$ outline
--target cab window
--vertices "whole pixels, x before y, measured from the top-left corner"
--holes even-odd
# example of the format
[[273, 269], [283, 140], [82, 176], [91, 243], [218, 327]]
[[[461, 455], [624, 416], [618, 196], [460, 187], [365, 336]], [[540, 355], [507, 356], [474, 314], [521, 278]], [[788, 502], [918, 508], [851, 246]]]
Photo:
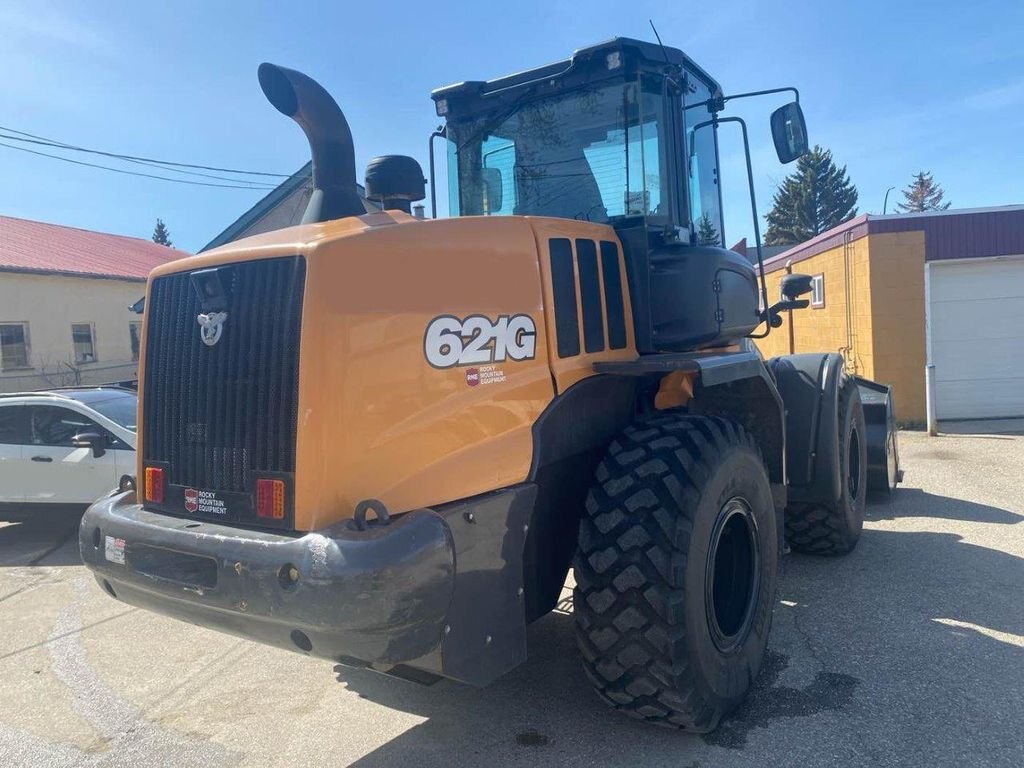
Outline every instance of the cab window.
[[104, 432], [101, 428], [91, 420], [84, 416], [68, 409], [54, 406], [36, 406], [31, 409], [31, 442], [35, 445], [72, 447], [72, 438], [79, 433], [94, 431]]
[[701, 239], [700, 244], [725, 247], [722, 217], [717, 146], [717, 130], [712, 126], [704, 126], [694, 131], [695, 126], [708, 120], [711, 115], [704, 103], [713, 96], [708, 86], [694, 75], [689, 73], [684, 94], [684, 122], [687, 136], [690, 216], [690, 225], [696, 241], [699, 232]]
[[96, 432], [106, 437], [106, 446], [115, 451], [131, 451], [132, 447], [111, 431], [100, 426], [90, 418], [70, 409], [57, 406], [34, 406], [30, 420], [31, 445], [47, 445], [63, 447], [73, 447], [72, 437], [83, 432]]
[[17, 405], [0, 406], [0, 444], [15, 445], [22, 445], [30, 443], [30, 435], [28, 419], [28, 408]]
[[666, 166], [663, 87], [660, 78], [645, 77], [629, 82], [615, 81], [600, 83], [518, 105], [510, 111], [482, 115], [448, 123], [450, 211], [453, 215], [532, 215], [605, 222], [621, 217], [665, 215], [661, 192]]
[[35, 445], [59, 447], [72, 447], [72, 439], [75, 435], [86, 432], [96, 432], [106, 437], [109, 449], [129, 449], [129, 447], [107, 430], [88, 417], [69, 409], [57, 406], [36, 406], [31, 409], [30, 426], [31, 444]]

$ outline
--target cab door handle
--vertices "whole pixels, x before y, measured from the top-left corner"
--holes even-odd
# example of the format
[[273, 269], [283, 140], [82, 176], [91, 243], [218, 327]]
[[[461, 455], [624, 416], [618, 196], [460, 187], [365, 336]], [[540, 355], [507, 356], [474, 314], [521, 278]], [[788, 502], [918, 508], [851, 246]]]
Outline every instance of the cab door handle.
[[49, 463], [53, 461], [52, 457], [46, 456], [34, 456], [30, 459], [35, 462], [40, 462]]

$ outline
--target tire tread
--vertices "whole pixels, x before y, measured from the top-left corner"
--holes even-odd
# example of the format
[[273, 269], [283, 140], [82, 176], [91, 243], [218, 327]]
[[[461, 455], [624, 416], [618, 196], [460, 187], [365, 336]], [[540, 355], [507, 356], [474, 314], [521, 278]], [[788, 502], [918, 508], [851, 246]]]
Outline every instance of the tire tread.
[[694, 515], [703, 489], [724, 453], [735, 447], [746, 447], [760, 455], [752, 437], [740, 426], [718, 417], [661, 414], [626, 428], [601, 463], [586, 503], [587, 516], [581, 522], [578, 551], [574, 562], [576, 633], [586, 674], [605, 703], [633, 717], [664, 726], [700, 732], [713, 730], [723, 713], [701, 695], [688, 663], [683, 588]]

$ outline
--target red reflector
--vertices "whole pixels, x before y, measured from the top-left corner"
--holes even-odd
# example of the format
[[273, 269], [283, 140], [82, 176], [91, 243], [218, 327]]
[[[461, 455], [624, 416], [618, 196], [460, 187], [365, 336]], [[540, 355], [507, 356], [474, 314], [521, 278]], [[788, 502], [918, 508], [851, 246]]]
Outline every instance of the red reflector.
[[148, 467], [145, 470], [145, 499], [150, 502], [161, 503], [164, 501], [164, 474], [162, 468]]
[[256, 479], [256, 513], [258, 517], [279, 520], [285, 519], [285, 481], [273, 479]]

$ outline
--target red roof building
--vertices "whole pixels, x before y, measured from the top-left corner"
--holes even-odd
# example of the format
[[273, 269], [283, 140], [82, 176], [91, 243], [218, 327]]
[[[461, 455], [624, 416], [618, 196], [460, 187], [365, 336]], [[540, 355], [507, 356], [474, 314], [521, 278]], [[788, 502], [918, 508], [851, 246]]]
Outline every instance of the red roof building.
[[59, 274], [144, 281], [152, 269], [166, 262], [191, 255], [186, 252], [160, 245], [148, 240], [104, 233], [11, 217], [0, 216], [0, 271], [9, 271], [45, 274]]
[[44, 389], [59, 386], [104, 383], [135, 379], [141, 334], [141, 318], [128, 309], [143, 295], [148, 274], [157, 266], [190, 254], [140, 239], [15, 218], [0, 216], [0, 392]]

